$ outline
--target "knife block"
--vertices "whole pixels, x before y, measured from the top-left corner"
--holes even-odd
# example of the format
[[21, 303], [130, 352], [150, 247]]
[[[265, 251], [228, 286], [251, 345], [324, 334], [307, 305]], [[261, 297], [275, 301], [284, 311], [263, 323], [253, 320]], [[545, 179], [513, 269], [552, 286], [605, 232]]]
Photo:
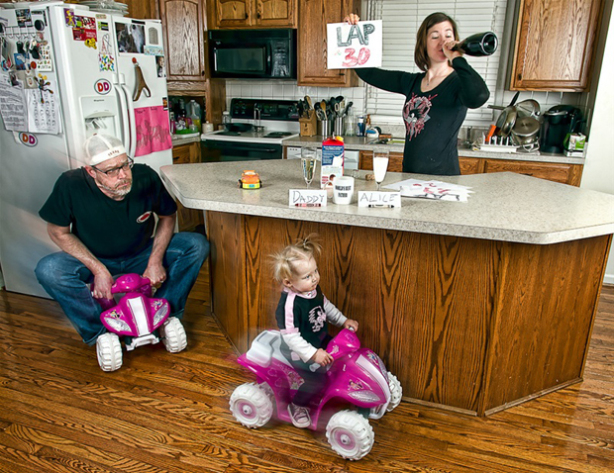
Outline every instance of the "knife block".
[[300, 128], [300, 136], [307, 137], [315, 136], [317, 133], [317, 120], [314, 112], [312, 110], [308, 118], [299, 118]]

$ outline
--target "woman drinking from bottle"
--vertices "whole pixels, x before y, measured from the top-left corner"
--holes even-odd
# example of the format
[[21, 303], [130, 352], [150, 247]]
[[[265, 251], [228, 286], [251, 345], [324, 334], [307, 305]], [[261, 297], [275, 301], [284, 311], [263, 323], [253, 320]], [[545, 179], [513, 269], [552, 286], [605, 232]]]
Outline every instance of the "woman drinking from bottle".
[[[406, 98], [402, 113], [406, 133], [403, 162], [403, 172], [439, 175], [460, 175], [457, 146], [458, 133], [469, 108], [475, 109], [483, 105], [489, 99], [489, 91], [483, 79], [467, 62], [460, 51], [452, 50], [458, 42], [457, 26], [453, 19], [443, 13], [433, 13], [423, 21], [418, 31], [414, 60], [422, 73], [412, 73], [371, 68], [355, 69], [361, 79], [371, 85], [390, 92], [403, 94]], [[360, 19], [357, 15], [351, 14], [344, 20], [355, 25]]]

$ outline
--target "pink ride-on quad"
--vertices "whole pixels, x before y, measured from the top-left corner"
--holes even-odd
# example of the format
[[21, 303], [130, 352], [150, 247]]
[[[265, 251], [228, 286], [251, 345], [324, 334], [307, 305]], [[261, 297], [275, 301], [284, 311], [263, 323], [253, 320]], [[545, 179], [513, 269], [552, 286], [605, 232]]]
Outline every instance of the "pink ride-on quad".
[[[110, 331], [99, 336], [96, 343], [98, 361], [102, 371], [114, 371], [122, 367], [122, 350], [119, 336], [133, 337], [131, 341], [126, 344], [126, 349], [130, 351], [142, 345], [159, 343], [161, 339], [169, 352], [174, 353], [182, 351], [187, 345], [187, 338], [181, 322], [176, 317], [169, 317], [170, 305], [165, 299], [157, 298], [152, 298], [152, 288], [149, 279], [143, 278], [137, 274], [126, 274], [117, 278], [112, 287], [111, 293], [116, 297], [120, 294], [124, 294], [117, 303], [115, 299], [97, 299], [103, 309], [100, 317], [103, 325]], [[159, 329], [160, 339], [154, 332]]]
[[[326, 436], [333, 450], [346, 459], [357, 460], [369, 453], [374, 441], [374, 433], [367, 419], [378, 419], [399, 405], [403, 390], [398, 379], [387, 370], [382, 360], [370, 349], [361, 347], [357, 335], [351, 330], [343, 329], [332, 339], [327, 348], [334, 361], [327, 371], [327, 383], [320, 396], [314, 396], [315, 402], [310, 406], [311, 422], [310, 429], [316, 430], [323, 408], [327, 405], [334, 409], [344, 406], [353, 408], [340, 410], [330, 417], [326, 427]], [[257, 428], [266, 424], [272, 418], [275, 403], [276, 418], [286, 422], [291, 422], [287, 407], [303, 380], [280, 351], [281, 337], [279, 331], [263, 331], [253, 342], [249, 351], [238, 358], [238, 362], [257, 375], [258, 382], [244, 384], [236, 388], [230, 399], [230, 408], [235, 418], [246, 427]]]

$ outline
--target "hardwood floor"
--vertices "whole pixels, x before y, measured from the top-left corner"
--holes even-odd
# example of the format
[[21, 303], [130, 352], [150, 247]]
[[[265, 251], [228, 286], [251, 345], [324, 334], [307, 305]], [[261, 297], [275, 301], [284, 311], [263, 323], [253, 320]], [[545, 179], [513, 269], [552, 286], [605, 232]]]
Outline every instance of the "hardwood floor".
[[327, 472], [344, 473], [433, 472], [614, 472], [614, 287], [603, 287], [583, 382], [485, 418], [470, 417], [402, 402], [395, 411], [372, 423], [376, 439], [371, 453], [358, 462], [344, 461], [329, 448], [324, 434], [299, 429], [273, 421], [259, 430], [247, 430], [234, 420], [227, 405], [235, 386], [254, 379], [236, 363], [236, 354], [209, 313], [207, 273], [203, 271], [190, 296], [184, 322], [189, 342], [187, 351], [171, 355], [161, 346], [146, 346], [124, 354], [124, 366], [113, 374], [100, 371], [94, 349], [83, 344], [55, 302], [0, 291], [0, 473], [72, 473], [76, 472], [115, 473], [253, 472], [282, 473]]

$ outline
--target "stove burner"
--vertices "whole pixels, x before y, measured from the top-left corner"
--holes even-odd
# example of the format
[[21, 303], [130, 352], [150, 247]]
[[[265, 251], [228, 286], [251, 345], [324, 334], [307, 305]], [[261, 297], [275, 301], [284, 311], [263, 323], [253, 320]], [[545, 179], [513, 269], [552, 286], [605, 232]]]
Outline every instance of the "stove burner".
[[290, 132], [271, 132], [266, 135], [265, 134], [265, 138], [280, 138], [292, 135], [292, 133]]

